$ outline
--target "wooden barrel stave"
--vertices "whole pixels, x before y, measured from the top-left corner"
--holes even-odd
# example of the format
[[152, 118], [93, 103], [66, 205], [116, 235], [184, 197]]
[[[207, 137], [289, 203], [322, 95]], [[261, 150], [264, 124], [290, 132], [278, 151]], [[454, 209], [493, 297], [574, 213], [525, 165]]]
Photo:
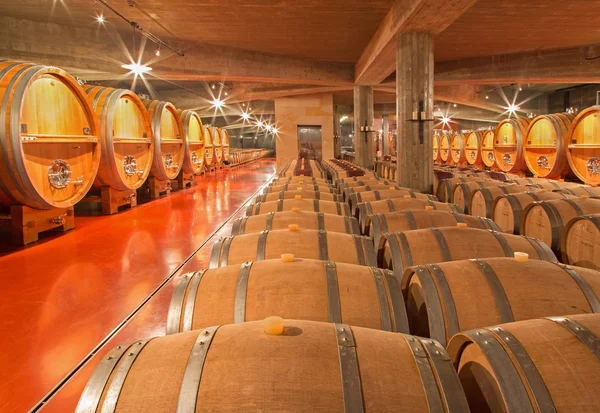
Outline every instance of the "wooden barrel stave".
[[572, 412], [595, 411], [600, 403], [600, 365], [597, 347], [590, 347], [589, 342], [598, 342], [600, 338], [600, 316], [596, 314], [572, 315], [522, 321], [466, 331], [453, 337], [448, 346], [448, 351], [457, 370], [468, 399], [471, 411], [548, 412]]
[[[167, 328], [167, 334], [207, 328], [213, 325], [258, 321], [275, 314], [284, 318], [349, 324], [353, 326], [408, 333], [408, 323], [400, 286], [390, 271], [343, 263], [296, 258], [291, 262], [284, 262], [280, 259], [253, 262], [194, 272], [182, 276], [171, 300]], [[244, 291], [239, 291], [240, 282]]]
[[466, 166], [467, 164], [466, 156], [465, 151], [465, 147], [466, 135], [462, 133], [458, 132], [453, 134], [450, 138], [450, 156], [453, 165]]
[[600, 270], [600, 252], [598, 247], [600, 238], [600, 214], [596, 213], [577, 217], [570, 220], [565, 227], [563, 235], [561, 239], [561, 250], [563, 263], [589, 268], [596, 270]]
[[293, 211], [296, 207], [301, 211], [324, 212], [322, 213], [335, 214], [345, 216], [352, 216], [349, 204], [341, 202], [325, 201], [314, 199], [283, 199], [283, 200], [252, 204], [246, 208], [246, 215], [250, 216], [253, 215], [265, 214], [271, 212]]
[[0, 202], [4, 205], [21, 204], [37, 209], [69, 208], [84, 197], [94, 182], [100, 162], [99, 127], [95, 113], [86, 98], [85, 92], [72, 76], [58, 68], [6, 61], [0, 63], [0, 97], [5, 118], [2, 123], [3, 133], [0, 149]]
[[481, 144], [482, 161], [484, 166], [490, 169], [494, 169], [496, 166], [496, 161], [494, 153], [494, 147], [495, 131], [491, 130], [483, 131], [482, 143]]
[[309, 229], [360, 235], [360, 231], [357, 219], [355, 217], [304, 211], [276, 212], [240, 218], [234, 222], [231, 235], [240, 235], [248, 233], [255, 233], [267, 230], [273, 230], [288, 229], [290, 225], [297, 225], [301, 229]]
[[416, 265], [479, 258], [502, 257], [512, 257], [514, 252], [526, 252], [531, 259], [536, 259], [557, 262], [556, 257], [547, 245], [536, 239], [527, 237], [504, 234], [494, 231], [470, 228], [442, 227], [384, 234], [377, 248], [379, 267], [393, 270], [400, 281], [406, 268]]
[[524, 148], [524, 155], [527, 167], [536, 177], [547, 178], [558, 178], [568, 176], [571, 171], [568, 162], [566, 152], [566, 140], [573, 116], [574, 115], [559, 113], [557, 114], [541, 115], [532, 120], [528, 127]]
[[296, 230], [277, 230], [267, 231], [223, 238], [216, 242], [212, 249], [210, 261], [210, 268], [243, 263], [249, 261], [259, 261], [278, 258], [283, 254], [293, 254], [298, 258], [316, 259], [325, 261], [329, 260], [345, 263], [372, 266], [377, 266], [375, 251], [370, 238], [347, 234], [304, 229]]
[[199, 174], [203, 171], [205, 162], [204, 127], [200, 118], [196, 112], [189, 110], [180, 110], [179, 113], [181, 120], [185, 145], [184, 158], [182, 170], [188, 174]]
[[525, 118], [515, 118], [511, 119], [506, 119], [500, 122], [495, 132], [494, 147], [494, 155], [497, 167], [502, 171], [513, 173], [519, 173], [527, 169], [524, 157], [524, 141], [529, 123], [529, 119]]
[[[600, 311], [600, 272], [584, 268], [568, 267], [562, 264], [536, 260], [520, 262], [513, 258], [489, 258], [474, 260], [445, 262], [434, 265], [425, 265], [408, 268], [404, 273], [402, 288], [406, 301], [411, 332], [416, 335], [433, 338], [445, 345], [456, 333], [490, 325], [564, 314], [582, 314]], [[444, 285], [444, 291], [435, 285]], [[454, 298], [446, 301], [445, 296]]]
[[580, 179], [587, 184], [596, 185], [600, 184], [600, 151], [600, 106], [593, 106], [580, 112], [573, 121], [569, 132], [567, 150], [567, 159], [574, 174]]

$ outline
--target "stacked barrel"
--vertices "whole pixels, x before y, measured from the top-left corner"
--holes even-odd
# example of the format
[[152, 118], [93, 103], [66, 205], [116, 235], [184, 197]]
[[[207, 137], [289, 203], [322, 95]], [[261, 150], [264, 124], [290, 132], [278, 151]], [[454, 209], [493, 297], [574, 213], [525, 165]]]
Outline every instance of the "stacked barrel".
[[[298, 168], [300, 160], [287, 163], [234, 224], [231, 235], [218, 240], [212, 248], [209, 267], [181, 276], [174, 291], [167, 320], [167, 336], [117, 347], [100, 363], [83, 394], [77, 411], [146, 411], [160, 404], [161, 411], [192, 411], [199, 408], [217, 411], [359, 411], [364, 412], [593, 411], [600, 403], [600, 353], [600, 273], [592, 269], [560, 264], [550, 245], [537, 238], [504, 232], [490, 217], [464, 214], [462, 207], [450, 201], [460, 199], [472, 212], [481, 208], [468, 203], [479, 190], [501, 188], [516, 196], [520, 186], [529, 194], [555, 194], [587, 211], [596, 200], [576, 196], [584, 187], [546, 188], [557, 181], [533, 180], [511, 182], [505, 174], [452, 177], [439, 182], [444, 199], [403, 187], [348, 162], [323, 161], [323, 170]], [[490, 195], [482, 195], [483, 211]]]

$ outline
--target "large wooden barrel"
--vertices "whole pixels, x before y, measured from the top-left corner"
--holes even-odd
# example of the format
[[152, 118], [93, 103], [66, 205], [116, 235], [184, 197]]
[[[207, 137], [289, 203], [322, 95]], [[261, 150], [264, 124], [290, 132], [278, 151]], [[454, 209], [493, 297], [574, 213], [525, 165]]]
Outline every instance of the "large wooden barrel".
[[384, 234], [378, 246], [378, 259], [379, 267], [393, 270], [400, 280], [406, 268], [416, 265], [479, 258], [502, 257], [512, 257], [515, 252], [525, 252], [532, 259], [557, 262], [556, 257], [546, 244], [534, 238], [505, 234], [495, 231], [471, 228], [447, 227], [442, 227]]
[[433, 338], [445, 345], [452, 336], [460, 332], [491, 325], [555, 315], [600, 312], [600, 272], [584, 268], [570, 267], [561, 264], [536, 260], [520, 262], [513, 258], [487, 258], [447, 262], [411, 267], [405, 271], [401, 287], [406, 300], [411, 333], [420, 336]]
[[323, 260], [329, 260], [353, 264], [372, 266], [377, 266], [376, 257], [374, 247], [370, 238], [342, 233], [303, 229], [291, 230], [278, 230], [266, 231], [222, 238], [213, 245], [210, 260], [210, 268], [239, 264], [249, 261], [262, 261], [266, 259], [280, 258], [282, 254], [292, 254], [296, 257]]
[[578, 183], [573, 182], [553, 181], [549, 181], [545, 182], [541, 182], [534, 184], [528, 186], [532, 188], [551, 190], [549, 191], [561, 190], [567, 188], [576, 188], [582, 186]]
[[343, 201], [341, 196], [328, 192], [308, 191], [286, 190], [288, 191], [272, 192], [263, 194], [256, 197], [255, 202], [265, 202], [276, 201], [282, 199], [313, 199], [331, 201], [339, 202]]
[[577, 217], [570, 220], [565, 227], [561, 242], [561, 247], [562, 259], [564, 263], [589, 268], [596, 270], [600, 270], [600, 213], [596, 213]]
[[452, 160], [450, 151], [451, 147], [450, 142], [451, 136], [448, 134], [444, 134], [440, 135], [440, 158], [442, 163], [445, 163], [452, 164]]
[[377, 190], [366, 192], [352, 193], [347, 201], [350, 203], [351, 209], [356, 217], [360, 212], [358, 209], [358, 204], [361, 203], [390, 199], [403, 198], [412, 198], [429, 200], [433, 201], [437, 201], [436, 197], [432, 195], [416, 192], [408, 188], [401, 188], [397, 189], [394, 187], [390, 187], [387, 189]]
[[483, 135], [481, 143], [481, 147], [482, 161], [484, 166], [490, 169], [496, 168], [496, 161], [494, 153], [494, 148], [495, 130], [487, 130], [482, 132]]
[[562, 188], [559, 192], [579, 197], [583, 197], [600, 198], [600, 187], [579, 186], [575, 187], [567, 188]]
[[347, 324], [355, 326], [405, 333], [409, 332], [405, 306], [399, 284], [391, 271], [350, 264], [299, 258], [291, 260], [278, 259], [251, 262], [189, 273], [182, 276], [172, 295], [167, 325], [167, 334], [200, 329], [216, 325], [261, 320], [274, 314], [287, 319], [307, 320]]
[[204, 150], [205, 154], [204, 161], [207, 167], [207, 168], [214, 167], [215, 163], [215, 148], [213, 142], [213, 137], [214, 131], [209, 127], [204, 125], [203, 129], [204, 143], [205, 143]]
[[492, 216], [494, 201], [498, 198], [503, 195], [532, 191], [530, 187], [518, 185], [500, 185], [498, 186], [491, 186], [484, 188], [475, 189], [472, 193], [470, 199], [468, 213], [475, 216], [491, 218]]
[[439, 163], [441, 162], [440, 149], [440, 135], [438, 132], [434, 132], [433, 137], [433, 159], [434, 163]]
[[370, 215], [381, 213], [398, 212], [409, 210], [435, 210], [451, 212], [462, 214], [463, 210], [456, 205], [449, 203], [437, 202], [425, 199], [415, 198], [395, 198], [384, 200], [367, 202], [358, 204], [359, 214], [359, 224], [363, 234], [368, 234], [370, 229]]
[[600, 368], [598, 344], [600, 340], [600, 314], [577, 314], [558, 317], [522, 321], [466, 331], [454, 336], [447, 347], [458, 373], [472, 412], [556, 412], [567, 413], [596, 412], [600, 403]]
[[222, 151], [223, 160], [229, 163], [230, 157], [230, 139], [229, 134], [227, 129], [221, 128]]
[[341, 202], [326, 201], [315, 199], [281, 199], [277, 201], [261, 202], [249, 205], [246, 209], [246, 216], [264, 214], [272, 212], [292, 211], [296, 209], [303, 211], [321, 212], [331, 214], [335, 214], [345, 216], [352, 216], [350, 208], [347, 203]]
[[266, 193], [285, 191], [293, 190], [302, 191], [309, 191], [325, 193], [334, 193], [336, 192], [335, 188], [327, 184], [315, 184], [304, 182], [303, 183], [297, 182], [292, 182], [279, 185], [268, 186], [262, 191]]
[[290, 225], [298, 225], [299, 228], [306, 229], [321, 230], [331, 232], [337, 232], [360, 235], [360, 231], [357, 219], [350, 216], [342, 216], [334, 214], [327, 214], [320, 212], [298, 211], [274, 212], [258, 215], [243, 217], [238, 219], [234, 222], [231, 235], [240, 235], [248, 233], [254, 233], [266, 230], [271, 230], [288, 229]]
[[586, 215], [596, 213], [600, 213], [600, 199], [591, 199], [576, 198], [572, 199], [563, 199], [535, 202], [529, 205], [524, 209], [521, 220], [521, 234], [537, 238], [549, 245], [556, 251], [560, 251], [560, 241], [566, 224], [572, 219], [578, 216]]
[[214, 158], [214, 165], [219, 168], [223, 163], [223, 151], [222, 142], [221, 129], [216, 127], [211, 127], [212, 136], [213, 140]]
[[600, 184], [600, 106], [593, 106], [580, 112], [572, 122], [567, 141], [567, 158], [570, 166], [574, 174], [585, 183], [592, 185], [596, 185]]
[[453, 164], [466, 167], [467, 163], [465, 151], [466, 135], [459, 132], [455, 132], [450, 138], [450, 143], [451, 147], [450, 150], [450, 156]]
[[511, 118], [501, 121], [495, 131], [494, 148], [494, 155], [497, 167], [504, 172], [518, 173], [527, 169], [524, 157], [524, 141], [529, 123], [529, 119], [525, 118]]
[[466, 134], [465, 141], [465, 156], [467, 164], [474, 167], [480, 169], [483, 167], [482, 152], [482, 146], [483, 132], [479, 131], [471, 131]]
[[96, 187], [108, 186], [120, 191], [130, 190], [139, 188], [146, 180], [151, 170], [154, 150], [152, 136], [152, 129], [143, 102], [133, 91], [97, 86], [87, 86], [86, 91], [88, 99], [99, 119], [99, 129], [101, 153], [99, 169], [94, 183]]
[[154, 145], [154, 154], [151, 172], [154, 177], [160, 180], [172, 180], [176, 179], [183, 165], [185, 154], [185, 150], [184, 135], [180, 118], [176, 108], [170, 103], [161, 101], [145, 100], [144, 103], [152, 126]]
[[374, 214], [369, 217], [371, 223], [369, 235], [373, 238], [375, 247], [379, 245], [383, 235], [389, 232], [400, 232], [433, 227], [455, 227], [458, 223], [463, 223], [472, 228], [499, 230], [497, 226], [491, 219], [471, 216], [448, 211], [420, 210], [406, 210], [399, 212], [392, 212], [381, 214]]
[[[418, 413], [431, 412], [465, 413], [469, 411], [465, 396], [446, 350], [437, 342], [407, 335], [347, 325], [300, 320], [283, 320], [282, 326], [267, 327], [265, 320], [219, 326], [140, 341], [113, 349], [100, 363], [82, 394], [76, 413], [103, 411], [134, 412], [285, 412], [289, 413], [312, 412]], [[104, 393], [117, 395], [113, 397], [103, 397]]]
[[59, 68], [11, 62], [0, 62], [0, 95], [2, 111], [0, 157], [0, 203], [4, 205], [20, 204], [39, 209], [66, 208], [72, 206], [84, 197], [94, 182], [100, 161], [99, 129], [94, 111], [86, 99], [85, 93], [74, 78]]
[[500, 228], [502, 232], [513, 234], [521, 234], [521, 220], [522, 214], [525, 208], [532, 203], [540, 201], [562, 199], [568, 198], [571, 196], [562, 193], [539, 191], [534, 192], [530, 191], [513, 194], [505, 195], [496, 198], [493, 203], [491, 217]]
[[182, 124], [182, 127], [185, 145], [185, 155], [183, 163], [183, 171], [188, 174], [200, 174], [204, 168], [205, 159], [204, 128], [201, 120], [199, 116], [196, 112], [189, 110], [179, 111]]
[[479, 189], [497, 186], [509, 186], [505, 182], [490, 180], [484, 180], [480, 181], [472, 181], [456, 183], [451, 190], [452, 194], [451, 200], [462, 209], [465, 213], [469, 213], [470, 200], [474, 191]]
[[462, 176], [460, 177], [455, 177], [451, 178], [443, 179], [438, 183], [437, 189], [435, 192], [436, 196], [440, 202], [452, 202], [453, 190], [456, 184], [460, 183], [476, 181], [481, 181], [485, 182], [489, 181], [481, 177], [466, 177]]
[[528, 127], [524, 150], [525, 154], [525, 160], [528, 168], [535, 176], [545, 178], [559, 178], [569, 175], [571, 170], [567, 158], [567, 141], [570, 124], [575, 116], [565, 113], [560, 113], [556, 114], [541, 115], [532, 120]]

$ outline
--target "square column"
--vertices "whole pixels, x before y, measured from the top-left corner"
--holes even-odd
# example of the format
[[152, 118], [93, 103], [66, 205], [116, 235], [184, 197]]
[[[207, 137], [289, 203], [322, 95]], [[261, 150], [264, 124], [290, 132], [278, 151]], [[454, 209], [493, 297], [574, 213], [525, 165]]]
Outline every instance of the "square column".
[[382, 131], [383, 129], [382, 136], [382, 154], [385, 155], [389, 155], [390, 151], [389, 150], [389, 143], [388, 139], [389, 131], [389, 116], [387, 115], [383, 115], [382, 118]]
[[334, 157], [337, 158], [341, 155], [341, 148], [342, 144], [341, 139], [341, 125], [340, 121], [341, 117], [340, 112], [338, 105], [334, 105]]
[[425, 32], [410, 32], [397, 34], [397, 69], [396, 73], [397, 87], [397, 159], [398, 163], [397, 176], [397, 181], [401, 186], [408, 187], [431, 194], [433, 190], [433, 162], [432, 155], [433, 147], [432, 136], [434, 124], [433, 119], [433, 87], [434, 75], [433, 34]]
[[367, 133], [367, 141], [365, 144], [365, 133], [361, 132], [361, 127], [364, 127], [366, 121], [368, 126], [372, 127], [374, 118], [373, 93], [373, 87], [369, 86], [354, 86], [354, 133], [355, 153], [356, 163], [361, 166], [372, 169], [374, 165], [374, 142], [375, 132]]

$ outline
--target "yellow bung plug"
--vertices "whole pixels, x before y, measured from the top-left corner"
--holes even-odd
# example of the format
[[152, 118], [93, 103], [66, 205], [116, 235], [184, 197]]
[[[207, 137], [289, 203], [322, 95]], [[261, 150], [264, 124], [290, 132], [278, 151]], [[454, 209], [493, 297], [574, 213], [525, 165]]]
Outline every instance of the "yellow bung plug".
[[283, 318], [276, 316], [272, 316], [264, 319], [263, 322], [264, 332], [268, 335], [281, 335], [284, 330], [283, 322]]
[[294, 260], [294, 254], [282, 254], [281, 257], [282, 262], [287, 263], [293, 262]]
[[411, 198], [411, 195], [404, 195], [404, 198]]
[[298, 194], [296, 196], [295, 194], [295, 198], [296, 200], [300, 200], [302, 199], [302, 195]]
[[298, 192], [299, 191], [302, 191], [303, 189], [303, 187], [297, 187]]
[[299, 229], [299, 225], [297, 224], [289, 224], [288, 228], [290, 232], [291, 231], [298, 231]]
[[298, 184], [302, 185], [304, 182], [305, 181], [302, 180], [298, 181]]
[[433, 206], [427, 205], [429, 206], [425, 206], [425, 210], [429, 211], [433, 211], [434, 210]]
[[390, 185], [389, 190], [396, 190], [396, 187], [392, 186], [391, 187]]
[[588, 195], [581, 195], [580, 198], [584, 199], [588, 199], [591, 197]]
[[521, 262], [523, 263], [528, 261], [529, 257], [530, 256], [526, 253], [520, 252], [514, 252], [514, 257], [517, 262]]
[[292, 212], [300, 212], [300, 208], [297, 207], [293, 207], [295, 208], [292, 208]]
[[468, 227], [467, 223], [462, 223], [460, 222], [455, 225], [459, 228], [466, 228]]

